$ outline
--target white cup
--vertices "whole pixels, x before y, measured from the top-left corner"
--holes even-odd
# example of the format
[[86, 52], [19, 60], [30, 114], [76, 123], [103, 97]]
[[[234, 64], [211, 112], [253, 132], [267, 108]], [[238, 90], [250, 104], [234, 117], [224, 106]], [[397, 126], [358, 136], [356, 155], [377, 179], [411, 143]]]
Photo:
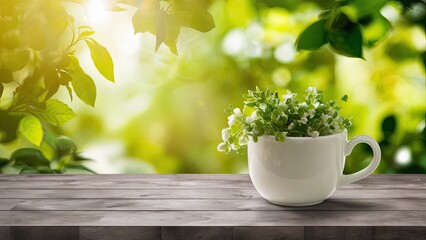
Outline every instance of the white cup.
[[[313, 138], [309, 137], [286, 137], [284, 142], [280, 142], [275, 140], [274, 136], [262, 136], [258, 138], [258, 142], [254, 143], [251, 138], [248, 144], [248, 153], [249, 171], [251, 179], [256, 189], [262, 197], [272, 203], [281, 205], [292, 206], [306, 206], [320, 203], [332, 195], [338, 187], [359, 180], [368, 176], [376, 169], [379, 164], [381, 156], [380, 148], [377, 142], [369, 136], [360, 135], [347, 142], [347, 130], [341, 131], [341, 133]], [[355, 173], [347, 175], [343, 174], [345, 159], [351, 152], [354, 147], [359, 143], [367, 143], [373, 150], [373, 159], [369, 165], [364, 169]]]

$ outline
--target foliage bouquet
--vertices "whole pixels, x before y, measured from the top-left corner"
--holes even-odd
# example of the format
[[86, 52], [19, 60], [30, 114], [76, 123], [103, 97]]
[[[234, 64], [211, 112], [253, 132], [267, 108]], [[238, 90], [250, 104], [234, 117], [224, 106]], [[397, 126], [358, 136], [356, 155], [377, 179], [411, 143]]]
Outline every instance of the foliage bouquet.
[[316, 87], [309, 87], [306, 91], [303, 101], [298, 101], [296, 93], [291, 93], [280, 96], [279, 92], [263, 91], [257, 87], [255, 91], [248, 91], [248, 95], [244, 95], [244, 107], [242, 112], [240, 108], [233, 108], [229, 107], [224, 111], [229, 114], [228, 121], [228, 127], [222, 130], [222, 136], [223, 142], [218, 145], [218, 150], [227, 153], [233, 150], [238, 150], [247, 144], [250, 137], [257, 143], [259, 136], [270, 135], [275, 136], [276, 141], [284, 141], [286, 136], [293, 137], [315, 137], [334, 134], [342, 131], [351, 125], [350, 119], [342, 117], [339, 112], [339, 102], [349, 100], [346, 94], [338, 101], [325, 101], [324, 95], [322, 91], [317, 91]]

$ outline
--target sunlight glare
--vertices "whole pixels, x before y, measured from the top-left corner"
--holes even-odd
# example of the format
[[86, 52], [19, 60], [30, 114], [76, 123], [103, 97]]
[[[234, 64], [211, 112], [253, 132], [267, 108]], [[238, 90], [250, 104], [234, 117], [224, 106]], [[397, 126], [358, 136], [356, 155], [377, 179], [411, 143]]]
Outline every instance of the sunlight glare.
[[88, 20], [93, 24], [98, 24], [104, 22], [105, 22], [106, 19], [108, 15], [107, 14], [105, 3], [104, 1], [100, 0], [92, 0], [88, 3], [87, 8]]

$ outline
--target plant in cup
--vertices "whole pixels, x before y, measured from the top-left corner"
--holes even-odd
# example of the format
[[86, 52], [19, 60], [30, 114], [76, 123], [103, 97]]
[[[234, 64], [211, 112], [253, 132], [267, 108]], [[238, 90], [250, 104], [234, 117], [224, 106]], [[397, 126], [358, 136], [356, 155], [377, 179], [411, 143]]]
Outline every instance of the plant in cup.
[[350, 119], [342, 117], [339, 112], [340, 109], [339, 102], [348, 100], [348, 96], [344, 95], [339, 101], [326, 101], [323, 92], [313, 87], [307, 88], [303, 101], [298, 101], [296, 92], [280, 96], [279, 92], [263, 91], [257, 87], [255, 91], [248, 91], [248, 94], [244, 95], [244, 107], [242, 112], [240, 108], [233, 108], [229, 107], [224, 111], [229, 114], [228, 121], [228, 127], [222, 130], [222, 136], [223, 142], [218, 145], [218, 150], [227, 153], [233, 150], [239, 150], [248, 143], [250, 137], [257, 143], [259, 136], [270, 135], [274, 136], [276, 141], [285, 141], [285, 137], [310, 137], [315, 138], [321, 136], [330, 135], [341, 132], [352, 125]]

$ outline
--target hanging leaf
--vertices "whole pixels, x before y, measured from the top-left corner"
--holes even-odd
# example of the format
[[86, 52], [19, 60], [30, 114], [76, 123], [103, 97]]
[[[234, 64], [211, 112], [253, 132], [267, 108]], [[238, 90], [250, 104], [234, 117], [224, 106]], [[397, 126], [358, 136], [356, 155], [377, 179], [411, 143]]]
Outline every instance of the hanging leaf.
[[69, 72], [72, 77], [72, 79], [71, 83], [75, 93], [83, 102], [93, 107], [94, 107], [96, 98], [96, 86], [93, 80], [90, 76], [86, 74], [80, 66], [78, 59], [74, 57], [73, 56], [70, 65], [68, 69]]
[[21, 133], [28, 141], [37, 146], [40, 146], [40, 144], [43, 138], [43, 129], [39, 119], [32, 115], [28, 115], [21, 120], [18, 128]]
[[181, 10], [177, 7], [178, 9], [174, 11], [174, 15], [178, 16], [183, 27], [187, 27], [192, 28], [201, 32], [207, 32], [211, 30], [215, 27], [215, 23], [213, 17], [205, 8], [195, 6], [193, 6], [189, 9], [185, 9]]
[[329, 30], [327, 36], [327, 40], [333, 50], [337, 53], [348, 57], [363, 58], [362, 50], [363, 40], [361, 31], [359, 25], [353, 22], [344, 14], [340, 12], [332, 22]]
[[297, 45], [297, 49], [300, 50], [309, 50], [311, 51], [316, 50], [322, 46], [327, 43], [326, 36], [325, 25], [327, 21], [328, 20], [320, 20], [308, 26], [300, 35], [296, 43]]
[[93, 39], [86, 39], [85, 41], [90, 50], [91, 54], [91, 57], [96, 67], [101, 74], [108, 80], [112, 82], [114, 82], [114, 68], [112, 59], [107, 49], [101, 45]]
[[33, 113], [34, 114], [38, 117], [56, 126], [61, 126], [61, 125], [75, 117], [76, 115], [66, 104], [58, 100], [54, 99], [50, 99], [46, 101], [46, 106], [44, 110], [40, 109], [29, 110], [29, 112]]

